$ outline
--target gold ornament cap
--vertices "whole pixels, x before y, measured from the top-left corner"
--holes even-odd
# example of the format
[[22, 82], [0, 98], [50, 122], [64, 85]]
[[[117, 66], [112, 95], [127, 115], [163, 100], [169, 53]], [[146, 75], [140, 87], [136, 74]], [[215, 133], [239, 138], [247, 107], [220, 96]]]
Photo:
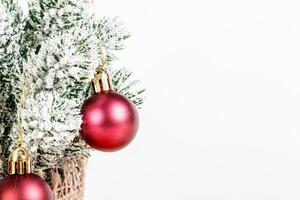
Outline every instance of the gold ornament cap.
[[17, 174], [21, 174], [21, 175], [25, 174], [29, 174], [32, 172], [31, 163], [31, 159], [27, 152], [25, 148], [21, 147], [18, 147], [10, 154], [8, 162], [8, 172], [10, 175]]
[[93, 89], [95, 93], [111, 91], [113, 90], [112, 81], [112, 79], [110, 75], [104, 68], [106, 66], [107, 62], [102, 60], [102, 62], [98, 68], [97, 67], [96, 72], [93, 79], [92, 78], [92, 83]]

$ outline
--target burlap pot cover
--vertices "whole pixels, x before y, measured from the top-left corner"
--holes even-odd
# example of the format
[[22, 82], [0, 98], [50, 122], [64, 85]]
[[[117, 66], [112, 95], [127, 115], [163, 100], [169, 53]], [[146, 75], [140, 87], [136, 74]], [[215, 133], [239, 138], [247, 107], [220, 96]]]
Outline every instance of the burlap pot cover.
[[48, 182], [52, 189], [54, 194], [55, 200], [83, 200], [84, 189], [85, 171], [86, 166], [87, 162], [87, 158], [85, 157], [79, 156], [77, 157], [68, 158], [62, 162], [54, 168], [45, 170], [37, 170], [36, 173], [42, 177]]

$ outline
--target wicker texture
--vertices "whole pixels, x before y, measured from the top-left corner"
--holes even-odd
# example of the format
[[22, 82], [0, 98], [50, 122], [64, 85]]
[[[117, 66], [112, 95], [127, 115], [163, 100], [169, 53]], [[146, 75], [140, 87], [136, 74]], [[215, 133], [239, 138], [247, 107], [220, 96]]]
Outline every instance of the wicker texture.
[[36, 173], [45, 179], [49, 184], [54, 194], [55, 200], [83, 200], [84, 188], [85, 170], [87, 162], [87, 158], [83, 157], [73, 157], [66, 160], [60, 163], [60, 165], [54, 168], [45, 170], [38, 170]]

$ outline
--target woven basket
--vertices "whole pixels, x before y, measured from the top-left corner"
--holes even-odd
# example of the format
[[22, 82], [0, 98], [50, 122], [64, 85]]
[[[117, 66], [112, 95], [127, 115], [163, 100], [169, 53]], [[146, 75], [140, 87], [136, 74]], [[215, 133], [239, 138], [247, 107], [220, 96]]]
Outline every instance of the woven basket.
[[38, 170], [36, 173], [45, 179], [49, 184], [54, 194], [55, 200], [83, 200], [84, 189], [85, 171], [86, 166], [87, 162], [87, 158], [79, 156], [78, 157], [74, 157], [66, 160], [62, 162], [56, 167], [51, 169], [45, 170]]

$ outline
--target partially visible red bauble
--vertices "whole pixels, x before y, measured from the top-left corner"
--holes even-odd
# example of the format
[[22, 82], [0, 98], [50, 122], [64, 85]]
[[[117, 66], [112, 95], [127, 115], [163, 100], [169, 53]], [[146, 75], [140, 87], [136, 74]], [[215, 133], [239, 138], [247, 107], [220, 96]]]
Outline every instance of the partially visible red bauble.
[[83, 105], [81, 110], [82, 118], [81, 130], [80, 132], [82, 137], [86, 142], [90, 146], [98, 150], [109, 152], [114, 151], [121, 149], [126, 146], [132, 141], [135, 136], [138, 129], [139, 122], [137, 110], [131, 101], [126, 97], [116, 92], [112, 91], [104, 91], [102, 92], [96, 93], [86, 100]]
[[20, 175], [16, 174], [14, 175], [10, 175], [4, 179], [0, 180], [0, 200], [54, 200], [54, 198], [51, 190], [48, 184], [40, 177], [36, 175], [31, 173], [31, 174]]

